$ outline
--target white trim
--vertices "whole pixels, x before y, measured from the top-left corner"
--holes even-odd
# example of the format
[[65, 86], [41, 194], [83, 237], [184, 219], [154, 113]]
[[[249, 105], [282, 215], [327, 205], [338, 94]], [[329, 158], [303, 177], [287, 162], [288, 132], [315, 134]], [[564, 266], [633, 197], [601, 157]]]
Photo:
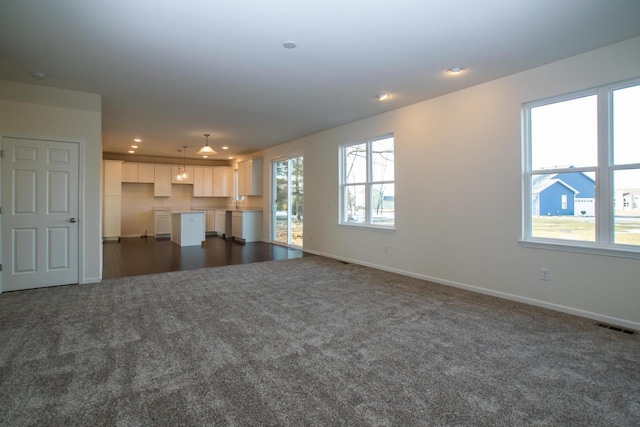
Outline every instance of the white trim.
[[375, 231], [391, 232], [395, 232], [396, 230], [395, 226], [384, 226], [371, 224], [361, 223], [338, 223], [337, 225], [340, 227], [348, 227], [352, 229], [359, 229]]
[[558, 240], [551, 241], [541, 240], [520, 240], [519, 243], [524, 247], [538, 249], [552, 250], [587, 254], [603, 256], [609, 256], [636, 259], [640, 259], [640, 249], [635, 249], [635, 246], [629, 246], [628, 249], [621, 245], [617, 245], [614, 247], [606, 247], [600, 244], [595, 244], [591, 245], [579, 242]]
[[[522, 170], [522, 209], [521, 216], [522, 232], [520, 242], [522, 246], [540, 249], [548, 249], [572, 252], [640, 259], [640, 246], [615, 244], [615, 216], [613, 199], [615, 190], [612, 185], [613, 173], [618, 170], [638, 170], [638, 164], [613, 165], [613, 91], [640, 85], [640, 78], [637, 77], [620, 82], [603, 85], [575, 92], [524, 103], [521, 110], [522, 148], [521, 164]], [[572, 168], [542, 169], [532, 170], [531, 110], [534, 108], [582, 98], [595, 95], [597, 106], [597, 164]], [[595, 242], [591, 243], [549, 238], [541, 239], [533, 236], [532, 177], [536, 175], [547, 174], [580, 173], [595, 172], [595, 215], [597, 219], [595, 223]]]
[[[277, 169], [273, 166], [277, 163], [287, 161], [288, 169], [287, 185], [288, 189], [287, 199], [288, 221], [288, 231], [287, 242], [291, 241], [291, 214], [292, 204], [291, 181], [293, 168], [292, 167], [292, 160], [298, 159], [302, 159], [303, 171], [302, 177], [303, 199], [303, 214], [304, 212], [304, 154], [297, 155], [291, 154], [269, 158], [270, 167], [269, 176], [269, 227], [268, 242], [281, 245], [287, 247], [297, 249], [303, 248], [289, 243], [284, 244], [276, 240], [277, 223], [277, 176], [276, 178]], [[303, 230], [304, 228], [304, 219], [303, 221]], [[303, 245], [304, 243], [304, 235], [303, 237]]]
[[[372, 188], [376, 185], [385, 184], [391, 184], [394, 188], [394, 199], [395, 197], [395, 171], [393, 180], [374, 181], [372, 176], [373, 170], [372, 146], [374, 142], [392, 138], [394, 142], [394, 163], [395, 165], [396, 139], [394, 132], [390, 132], [375, 137], [358, 141], [341, 144], [338, 151], [339, 156], [338, 181], [339, 186], [338, 193], [338, 199], [339, 214], [338, 223], [339, 225], [374, 228], [381, 228], [394, 229], [396, 224], [395, 207], [395, 200], [394, 203], [394, 224], [391, 226], [378, 226], [373, 223]], [[346, 149], [352, 146], [366, 144], [366, 180], [362, 182], [358, 182], [346, 183], [345, 168], [346, 170]], [[362, 223], [352, 223], [345, 221], [345, 191], [346, 187], [355, 187], [358, 186], [365, 186], [365, 221]]]
[[[85, 184], [86, 182], [85, 176], [86, 153], [86, 140], [80, 139], [75, 141], [78, 145], [78, 181], [78, 204], [78, 217], [79, 226], [78, 233], [78, 270], [78, 283], [81, 284], [86, 283], [87, 278], [85, 276], [85, 246], [84, 244], [86, 236], [85, 196], [86, 192]], [[100, 273], [101, 275], [102, 263], [102, 255], [100, 252]]]
[[640, 322], [636, 322], [605, 315], [549, 302], [489, 289], [477, 286], [443, 279], [435, 277], [411, 272], [362, 261], [333, 255], [313, 250], [305, 249], [305, 252], [372, 268], [427, 281], [442, 285], [449, 286], [478, 293], [540, 307], [577, 316], [623, 327], [635, 330], [640, 330]]

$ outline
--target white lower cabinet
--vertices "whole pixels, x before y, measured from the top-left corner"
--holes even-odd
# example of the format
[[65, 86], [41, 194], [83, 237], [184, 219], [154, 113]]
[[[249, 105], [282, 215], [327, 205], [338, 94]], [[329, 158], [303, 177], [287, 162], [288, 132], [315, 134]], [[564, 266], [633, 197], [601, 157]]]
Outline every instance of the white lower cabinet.
[[121, 196], [104, 196], [104, 212], [103, 239], [113, 239], [117, 238], [119, 241], [121, 234]]
[[215, 217], [214, 230], [218, 235], [225, 236], [231, 233], [227, 230], [228, 222], [227, 218], [229, 218], [227, 210], [217, 209], [214, 214]]
[[154, 210], [154, 233], [155, 237], [168, 237], [171, 233], [171, 214], [169, 209], [165, 210]]
[[261, 241], [262, 227], [262, 211], [232, 211], [232, 237], [247, 242]]
[[206, 210], [206, 212], [205, 231], [208, 233], [214, 232], [215, 230], [215, 210]]

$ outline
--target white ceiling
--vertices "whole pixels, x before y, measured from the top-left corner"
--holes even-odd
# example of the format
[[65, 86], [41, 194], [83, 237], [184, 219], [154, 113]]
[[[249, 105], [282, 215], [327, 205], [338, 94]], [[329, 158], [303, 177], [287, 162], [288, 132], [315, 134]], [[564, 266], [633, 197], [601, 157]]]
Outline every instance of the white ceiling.
[[[218, 152], [221, 145], [231, 146], [229, 152], [240, 155], [520, 71], [640, 35], [640, 0], [257, 0], [0, 0], [0, 79], [99, 93], [103, 101], [103, 151], [124, 154], [136, 136], [143, 139], [137, 154], [173, 157], [181, 145], [188, 145], [190, 158], [204, 142], [204, 133], [211, 133], [210, 143]], [[456, 66], [466, 67], [466, 73], [453, 77], [444, 70]], [[375, 99], [375, 94], [390, 92], [391, 98], [383, 103]], [[281, 46], [286, 40], [294, 40], [299, 47], [289, 50]], [[33, 71], [47, 74], [41, 82], [30, 77]]]

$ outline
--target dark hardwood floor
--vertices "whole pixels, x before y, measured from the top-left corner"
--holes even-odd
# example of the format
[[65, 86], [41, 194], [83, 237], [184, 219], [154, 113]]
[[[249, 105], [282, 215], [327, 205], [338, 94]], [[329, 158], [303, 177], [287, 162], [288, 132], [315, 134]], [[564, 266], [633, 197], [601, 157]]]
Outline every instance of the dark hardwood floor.
[[142, 238], [124, 238], [119, 242], [104, 242], [103, 247], [103, 279], [201, 268], [275, 260], [298, 258], [309, 255], [299, 250], [263, 242], [241, 243], [215, 236], [208, 236], [203, 246], [182, 247], [167, 239], [156, 239], [152, 237]]

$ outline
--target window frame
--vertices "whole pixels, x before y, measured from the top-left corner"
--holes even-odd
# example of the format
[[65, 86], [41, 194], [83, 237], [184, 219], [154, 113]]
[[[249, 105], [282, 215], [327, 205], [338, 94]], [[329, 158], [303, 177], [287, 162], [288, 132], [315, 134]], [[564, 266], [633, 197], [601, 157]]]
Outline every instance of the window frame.
[[[395, 205], [395, 154], [396, 150], [394, 132], [384, 134], [371, 138], [347, 143], [340, 145], [339, 154], [339, 225], [360, 228], [369, 228], [384, 231], [395, 231], [397, 223]], [[394, 169], [393, 180], [386, 180], [374, 181], [372, 176], [373, 172], [372, 161], [373, 163], [372, 148], [373, 143], [393, 137], [394, 143], [393, 151], [394, 155]], [[394, 219], [392, 225], [377, 224], [373, 224], [372, 187], [383, 184], [390, 184], [394, 185]], [[349, 147], [362, 144], [366, 144], [366, 182], [347, 183], [346, 170], [346, 154]], [[365, 221], [361, 223], [347, 222], [345, 201], [347, 187], [363, 186], [365, 187]]]
[[[615, 243], [615, 222], [613, 177], [616, 171], [640, 169], [640, 163], [621, 164], [617, 166], [614, 162], [613, 118], [613, 97], [614, 91], [640, 85], [640, 78], [631, 79], [557, 96], [550, 97], [522, 104], [522, 211], [521, 215], [522, 229], [520, 244], [526, 247], [640, 259], [640, 246]], [[569, 168], [541, 169], [532, 169], [531, 110], [538, 107], [585, 97], [597, 95], [597, 162], [595, 166]], [[593, 172], [595, 176], [595, 241], [591, 242], [532, 236], [533, 226], [532, 195], [532, 176], [541, 174], [558, 173]]]

